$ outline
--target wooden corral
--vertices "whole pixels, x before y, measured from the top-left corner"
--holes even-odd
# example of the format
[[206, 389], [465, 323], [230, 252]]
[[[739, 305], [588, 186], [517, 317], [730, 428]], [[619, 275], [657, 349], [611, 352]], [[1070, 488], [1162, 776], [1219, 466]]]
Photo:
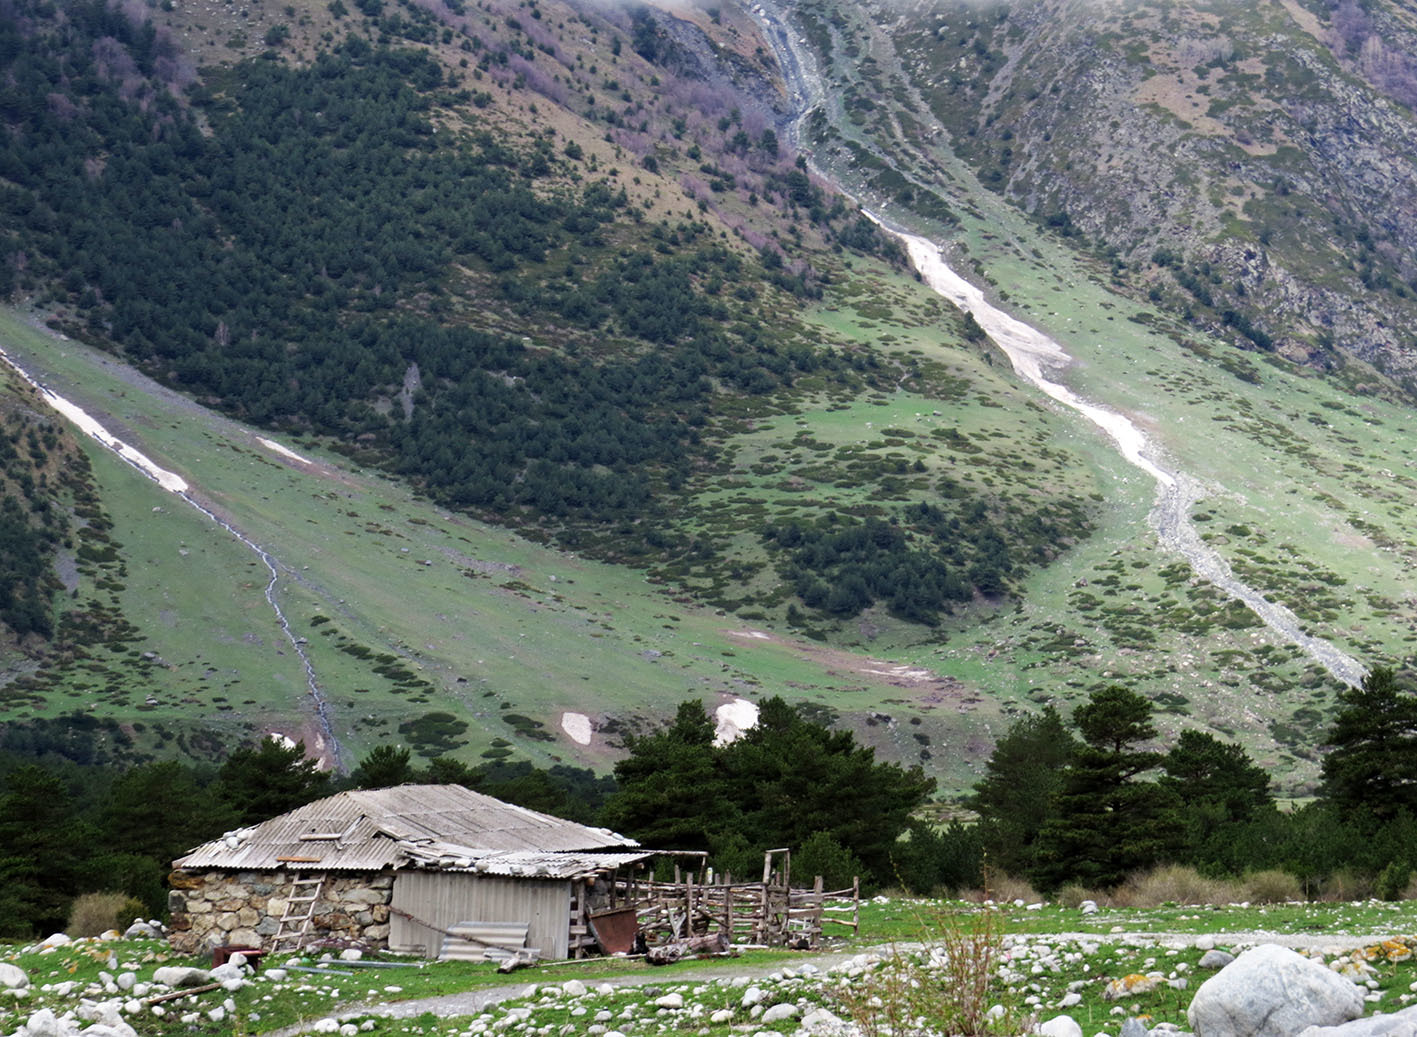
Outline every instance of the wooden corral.
[[615, 877], [604, 890], [598, 889], [600, 904], [587, 915], [586, 924], [622, 917], [631, 908], [647, 945], [670, 943], [723, 932], [732, 945], [788, 946], [815, 949], [828, 927], [836, 926], [855, 932], [859, 925], [859, 878], [848, 889], [825, 891], [821, 877], [816, 877], [812, 888], [792, 888], [789, 850], [779, 849], [766, 852], [761, 881], [734, 881], [731, 876], [689, 873], [676, 866], [673, 881]]

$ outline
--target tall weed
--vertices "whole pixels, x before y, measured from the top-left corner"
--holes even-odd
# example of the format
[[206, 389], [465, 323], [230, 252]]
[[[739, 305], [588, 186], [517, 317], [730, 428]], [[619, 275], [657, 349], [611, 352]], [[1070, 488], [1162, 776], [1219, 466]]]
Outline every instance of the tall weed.
[[919, 917], [921, 948], [893, 948], [874, 970], [838, 993], [839, 1003], [864, 1037], [937, 1034], [964, 1037], [1023, 1032], [1016, 1014], [994, 1003], [997, 973], [1004, 958], [1004, 913], [989, 905], [976, 910], [941, 907]]
[[1254, 903], [1281, 903], [1305, 899], [1300, 881], [1294, 876], [1286, 872], [1274, 869], [1247, 873], [1240, 881], [1242, 892], [1241, 899]]
[[1154, 908], [1168, 903], [1179, 904], [1220, 904], [1233, 902], [1237, 899], [1235, 886], [1231, 883], [1201, 876], [1194, 868], [1176, 865], [1165, 865], [1129, 877], [1123, 885], [1114, 891], [1110, 899], [1116, 906], [1136, 908]]

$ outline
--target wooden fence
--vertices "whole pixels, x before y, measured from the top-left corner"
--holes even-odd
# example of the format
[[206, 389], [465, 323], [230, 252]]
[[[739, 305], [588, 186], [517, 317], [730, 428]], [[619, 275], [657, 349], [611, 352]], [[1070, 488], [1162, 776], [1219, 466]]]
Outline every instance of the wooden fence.
[[793, 888], [790, 881], [790, 854], [785, 849], [767, 852], [761, 882], [734, 882], [731, 876], [708, 876], [701, 882], [695, 874], [676, 871], [675, 880], [666, 882], [622, 879], [616, 882], [611, 901], [634, 906], [641, 932], [649, 944], [671, 942], [714, 933], [727, 933], [731, 944], [815, 948], [829, 926], [856, 931], [859, 925], [859, 878], [847, 889], [826, 891], [819, 876], [811, 889]]

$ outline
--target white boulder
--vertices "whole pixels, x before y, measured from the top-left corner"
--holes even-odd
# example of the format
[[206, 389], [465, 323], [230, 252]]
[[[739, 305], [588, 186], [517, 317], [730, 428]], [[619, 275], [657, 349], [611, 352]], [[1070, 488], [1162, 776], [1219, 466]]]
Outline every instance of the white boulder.
[[212, 981], [210, 972], [200, 968], [188, 966], [164, 966], [155, 970], [153, 978], [156, 983], [174, 988], [203, 985]]
[[764, 1011], [760, 1019], [762, 1023], [769, 1024], [795, 1018], [799, 1015], [799, 1009], [797, 1005], [792, 1003], [781, 1003], [772, 1006]]
[[1353, 982], [1289, 949], [1273, 945], [1263, 945], [1247, 951], [1199, 987], [1186, 1015], [1196, 1037], [1289, 1037], [1310, 1026], [1332, 1026], [1352, 1020], [1364, 1014], [1363, 994]]
[[11, 989], [16, 989], [29, 986], [30, 981], [28, 975], [22, 968], [10, 963], [0, 962], [0, 987]]
[[1417, 1032], [1417, 1005], [1402, 1011], [1385, 1015], [1376, 1015], [1333, 1026], [1310, 1026], [1299, 1033], [1296, 1037], [1408, 1037]]
[[31, 1015], [25, 1025], [24, 1030], [28, 1037], [58, 1037], [64, 1028], [53, 1011], [47, 1008], [42, 1008]]
[[1035, 1032], [1042, 1037], [1083, 1037], [1082, 1027], [1068, 1015], [1058, 1015], [1038, 1025]]

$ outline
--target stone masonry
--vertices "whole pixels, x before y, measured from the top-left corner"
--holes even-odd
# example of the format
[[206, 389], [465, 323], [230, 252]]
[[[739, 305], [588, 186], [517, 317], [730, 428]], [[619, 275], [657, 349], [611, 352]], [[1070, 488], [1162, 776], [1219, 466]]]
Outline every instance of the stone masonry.
[[[290, 876], [280, 873], [256, 872], [174, 871], [169, 878], [170, 943], [176, 951], [200, 955], [219, 945], [268, 947], [278, 928], [290, 886]], [[389, 934], [389, 907], [393, 883], [393, 873], [379, 873], [327, 878], [315, 907], [307, 937], [308, 941], [333, 940], [374, 949], [386, 947]]]

